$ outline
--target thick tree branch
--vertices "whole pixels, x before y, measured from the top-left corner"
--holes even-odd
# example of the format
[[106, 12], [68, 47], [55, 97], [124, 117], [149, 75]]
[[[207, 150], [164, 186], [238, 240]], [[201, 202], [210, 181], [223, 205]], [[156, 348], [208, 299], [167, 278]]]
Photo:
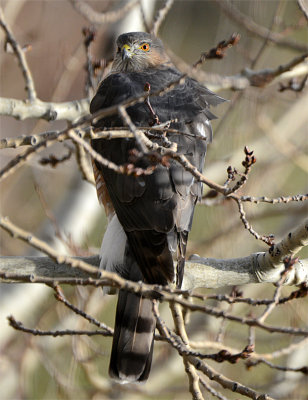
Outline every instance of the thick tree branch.
[[[267, 252], [254, 253], [246, 257], [222, 260], [210, 258], [203, 258], [195, 255], [186, 263], [183, 290], [189, 290], [200, 287], [213, 288], [251, 283], [262, 283], [267, 282], [278, 283], [285, 268], [284, 262], [285, 256], [293, 256], [308, 244], [308, 219], [299, 226], [287, 235], [278, 243], [271, 246]], [[83, 271], [90, 273], [92, 278], [96, 268], [91, 268], [89, 264], [98, 265], [98, 257], [87, 258], [82, 261], [68, 257], [60, 256], [46, 244], [33, 236], [17, 227], [7, 219], [1, 217], [0, 222], [1, 227], [15, 237], [23, 240], [52, 257], [52, 259], [45, 257], [0, 257], [0, 270], [2, 279], [7, 282], [16, 280], [27, 282], [31, 281], [44, 282], [45, 278], [49, 280], [61, 278], [65, 278], [67, 283], [77, 284], [74, 279], [86, 279], [90, 275], [85, 275]], [[284, 284], [291, 285], [308, 284], [308, 260], [298, 260], [288, 273]], [[105, 271], [101, 271], [103, 278], [109, 279], [119, 287], [125, 287], [125, 281], [116, 275]], [[78, 268], [68, 267], [65, 263]], [[80, 268], [84, 270], [79, 272]]]
[[[308, 220], [307, 220], [266, 252], [255, 253], [241, 258], [220, 260], [209, 258], [202, 258], [196, 255], [186, 262], [184, 279], [182, 288], [184, 291], [202, 287], [209, 288], [214, 288], [252, 283], [277, 283], [281, 278], [281, 274], [285, 268], [283, 260], [288, 255], [294, 255], [304, 246], [308, 244]], [[49, 257], [0, 257], [0, 274], [2, 281], [9, 282], [16, 281], [29, 282], [48, 283], [55, 281], [72, 284], [90, 284], [98, 285], [103, 280], [89, 280], [89, 275], [79, 269], [70, 267], [64, 257], [59, 259], [62, 264], [57, 264]], [[291, 285], [308, 284], [308, 259], [298, 260], [288, 273], [284, 284]], [[114, 274], [106, 274], [102, 271], [102, 277], [112, 281], [119, 287], [125, 287], [125, 281]], [[99, 262], [97, 255], [89, 258], [82, 258], [83, 265], [90, 264], [97, 267]], [[92, 274], [92, 279], [95, 269], [87, 268]], [[138, 284], [132, 282], [132, 287], [137, 288]], [[78, 266], [78, 260], [75, 258], [75, 266]], [[35, 239], [31, 237], [32, 242]]]
[[44, 102], [36, 99], [31, 103], [22, 100], [5, 98], [0, 98], [0, 115], [13, 117], [19, 120], [24, 120], [28, 118], [32, 118], [43, 119], [48, 121], [63, 120], [73, 122], [82, 116], [88, 114], [89, 110], [89, 100], [87, 99], [76, 100], [68, 102], [59, 103], [49, 102]]
[[[227, 259], [222, 259], [202, 258], [198, 256], [192, 257], [185, 265], [185, 273], [182, 287], [184, 291], [202, 287], [209, 288], [215, 288], [253, 283], [275, 283], [279, 281], [280, 275], [283, 270], [283, 265], [271, 270], [266, 269], [267, 265], [264, 261], [265, 252], [260, 252], [243, 258]], [[4, 256], [0, 258], [0, 274], [1, 280], [8, 283], [13, 282], [26, 282], [41, 283], [60, 282], [74, 285], [78, 284], [83, 285], [99, 285], [105, 282], [102, 280], [90, 280], [88, 274], [76, 268], [71, 268], [67, 263], [58, 264], [52, 259], [48, 257], [24, 257]], [[293, 270], [289, 272], [289, 276], [287, 280], [286, 284], [291, 285], [295, 285], [303, 283], [308, 283], [308, 259], [303, 259], [296, 263]], [[93, 257], [81, 258], [82, 261], [94, 266], [98, 267], [99, 263], [98, 255]]]
[[[276, 68], [272, 69], [266, 69], [257, 71], [245, 69], [237, 75], [224, 77], [219, 75], [208, 74], [202, 71], [197, 71], [186, 65], [179, 65], [179, 68], [186, 74], [195, 78], [207, 85], [212, 90], [218, 91], [224, 89], [243, 90], [250, 86], [264, 87], [272, 82], [281, 81], [294, 78], [298, 76], [305, 76], [308, 72], [308, 64], [304, 62], [307, 53], [290, 61], [289, 63], [280, 65]], [[0, 98], [0, 115], [6, 116], [10, 116], [19, 120], [24, 120], [28, 118], [32, 118], [43, 119], [48, 121], [63, 120], [73, 122], [82, 116], [88, 114], [89, 108], [89, 99], [83, 99], [60, 103], [46, 102], [36, 99], [31, 103], [22, 100], [10, 98]], [[144, 96], [140, 101], [144, 101]]]

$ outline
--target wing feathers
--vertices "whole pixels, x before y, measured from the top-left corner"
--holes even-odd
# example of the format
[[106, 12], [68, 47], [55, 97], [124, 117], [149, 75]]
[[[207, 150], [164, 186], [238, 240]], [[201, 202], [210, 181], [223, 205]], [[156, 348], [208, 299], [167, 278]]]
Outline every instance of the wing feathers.
[[[137, 177], [117, 173], [95, 162], [95, 167], [102, 175], [118, 219], [126, 234], [128, 243], [126, 247], [127, 253], [118, 269], [111, 263], [112, 267], [124, 277], [136, 281], [141, 279], [151, 283], [165, 285], [174, 280], [174, 270], [172, 252], [177, 250], [177, 286], [181, 286], [183, 277], [188, 233], [191, 227], [194, 209], [197, 199], [202, 195], [202, 186], [195, 178], [173, 159], [168, 159], [168, 165], [158, 165], [151, 175], [144, 175]], [[169, 127], [186, 134], [167, 133], [167, 138], [178, 145], [178, 153], [184, 155], [200, 172], [203, 166], [206, 150], [206, 144], [211, 141], [212, 132], [209, 120], [216, 118], [209, 110], [209, 106], [214, 106], [225, 101], [191, 78], [186, 78], [184, 83], [176, 86], [161, 96], [150, 96], [150, 102], [161, 123], [174, 120]], [[120, 290], [119, 295], [109, 372], [111, 376], [122, 381], [129, 382], [146, 380], [149, 374], [152, 358], [155, 323], [151, 300]], [[91, 113], [123, 102], [144, 95], [145, 84], [149, 83], [151, 88], [150, 95], [157, 92], [179, 79], [182, 74], [172, 67], [163, 67], [137, 72], [114, 73], [108, 76], [101, 84], [90, 106]], [[106, 158], [119, 165], [130, 163], [131, 150], [136, 147], [135, 139], [119, 139], [109, 140], [97, 139], [92, 141], [93, 148]], [[141, 102], [127, 108], [127, 112], [136, 126], [147, 126], [153, 117], [145, 103]], [[95, 127], [123, 127], [123, 122], [118, 114], [100, 119]], [[142, 157], [135, 166], [146, 168], [149, 164], [147, 157]], [[159, 137], [153, 141], [162, 143]], [[97, 184], [101, 189], [101, 180]]]

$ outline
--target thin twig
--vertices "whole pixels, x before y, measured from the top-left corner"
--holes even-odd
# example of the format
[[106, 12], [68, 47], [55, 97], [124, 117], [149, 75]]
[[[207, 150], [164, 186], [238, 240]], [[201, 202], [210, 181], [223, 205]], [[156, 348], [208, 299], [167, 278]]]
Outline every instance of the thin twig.
[[150, 27], [147, 21], [147, 20], [144, 9], [143, 5], [142, 0], [138, 0], [139, 4], [139, 8], [141, 16], [142, 21], [145, 29], [145, 31], [150, 33]]
[[164, 4], [163, 5], [158, 11], [154, 19], [153, 25], [151, 31], [154, 36], [157, 36], [159, 28], [163, 22], [171, 8], [174, 2], [174, 0], [164, 0]]
[[86, 156], [86, 152], [83, 146], [79, 144], [76, 144], [76, 160], [83, 178], [83, 179], [92, 184], [95, 185], [95, 182], [93, 176], [93, 172], [88, 161]]
[[144, 135], [140, 132], [137, 131], [136, 127], [133, 123], [125, 108], [123, 106], [119, 106], [119, 113], [123, 120], [129, 128], [135, 137], [136, 143], [142, 153], [146, 153], [147, 152], [147, 148], [145, 144], [143, 139]]
[[36, 101], [37, 96], [32, 75], [30, 69], [26, 60], [25, 54], [23, 50], [18, 43], [14, 37], [12, 32], [5, 21], [4, 15], [1, 6], [0, 8], [0, 25], [3, 29], [6, 35], [6, 40], [12, 47], [15, 54], [17, 58], [26, 84], [26, 88], [28, 95], [28, 99], [31, 103]]
[[250, 223], [248, 221], [246, 217], [246, 214], [244, 210], [243, 205], [240, 199], [236, 198], [235, 199], [236, 203], [237, 203], [240, 216], [240, 218], [246, 230], [250, 233], [257, 239], [262, 241], [268, 245], [270, 246], [274, 243], [273, 242], [274, 237], [271, 235], [267, 236], [258, 234], [252, 227]]
[[86, 63], [87, 77], [85, 85], [85, 91], [88, 98], [90, 99], [93, 97], [95, 88], [94, 73], [93, 61], [91, 53], [91, 45], [94, 41], [96, 36], [96, 30], [93, 28], [83, 28], [82, 33], [83, 31], [84, 39], [84, 43], [86, 55]]
[[272, 32], [265, 27], [257, 24], [251, 18], [244, 14], [228, 0], [215, 0], [224, 13], [225, 13], [232, 19], [242, 26], [249, 32], [258, 37], [262, 37], [263, 39], [267, 39], [274, 43], [278, 46], [287, 48], [298, 51], [305, 52], [308, 50], [308, 46], [286, 38], [281, 33]]
[[[231, 380], [227, 378], [223, 375], [218, 373], [212, 368], [199, 358], [193, 355], [187, 355], [187, 360], [198, 370], [202, 372], [211, 379], [215, 381], [225, 388], [241, 394], [255, 400], [257, 399], [260, 400], [273, 400], [272, 398], [266, 395], [260, 395], [252, 389], [237, 382]], [[185, 353], [189, 353], [189, 350], [183, 342], [180, 347], [177, 342], [170, 336], [170, 332], [161, 319], [158, 312], [158, 309], [154, 307], [154, 312], [157, 319], [157, 324], [160, 334], [165, 337], [170, 344], [176, 349], [181, 356]]]
[[55, 292], [55, 298], [62, 303], [71, 310], [78, 315], [83, 317], [84, 318], [89, 322], [94, 325], [102, 329], [111, 335], [113, 335], [113, 329], [108, 326], [105, 324], [99, 321], [82, 310], [81, 310], [69, 302], [65, 297], [59, 285], [52, 285], [53, 288]]
[[[182, 349], [182, 344], [180, 340], [184, 343], [188, 344], [188, 339], [186, 331], [183, 317], [181, 307], [177, 304], [172, 303], [170, 306], [172, 313], [173, 318], [175, 325], [176, 335], [172, 334], [161, 319], [159, 313], [157, 306], [154, 303], [154, 313], [157, 319], [160, 333], [164, 336], [171, 345], [178, 349]], [[187, 374], [189, 382], [189, 390], [194, 400], [205, 400], [200, 389], [199, 378], [194, 367], [187, 361], [185, 354], [181, 351], [181, 357], [182, 355], [186, 374]]]
[[298, 260], [297, 258], [292, 259], [291, 257], [286, 257], [284, 261], [285, 266], [285, 270], [281, 275], [281, 279], [278, 281], [276, 290], [275, 291], [272, 302], [268, 304], [264, 311], [257, 319], [262, 324], [274, 309], [279, 302], [280, 295], [282, 288], [282, 286], [286, 279], [288, 273], [293, 266]]
[[23, 322], [18, 321], [12, 316], [7, 316], [10, 326], [16, 330], [23, 331], [21, 332], [29, 333], [35, 336], [50, 336], [54, 337], [63, 336], [78, 336], [82, 335], [91, 336], [99, 335], [103, 336], [107, 336], [108, 337], [113, 335], [109, 332], [105, 330], [101, 331], [97, 330], [95, 331], [75, 330], [68, 330], [44, 331], [36, 329], [27, 328], [21, 323]]
[[251, 86], [259, 87], [260, 88], [264, 87], [274, 80], [274, 79], [282, 74], [291, 70], [296, 66], [304, 62], [308, 55], [307, 50], [305, 53], [293, 59], [286, 64], [282, 64], [277, 67], [273, 69], [268, 69], [260, 70], [256, 72], [247, 68], [242, 71], [243, 76], [247, 77], [249, 81]]
[[280, 196], [276, 198], [271, 198], [264, 196], [259, 197], [249, 196], [242, 196], [239, 198], [241, 202], [249, 202], [257, 204], [264, 203], [277, 204], [281, 203], [298, 202], [308, 200], [308, 194], [297, 194], [299, 195], [287, 196]]
[[308, 367], [306, 366], [295, 368], [282, 366], [272, 363], [269, 361], [265, 359], [259, 358], [259, 359], [255, 361], [253, 360], [248, 360], [246, 363], [247, 368], [249, 369], [260, 364], [264, 364], [268, 366], [273, 369], [275, 369], [281, 371], [301, 372], [302, 373], [305, 375], [308, 375]]
[[106, 13], [101, 13], [96, 11], [87, 3], [82, 0], [69, 0], [75, 9], [92, 24], [104, 24], [113, 23], [123, 18], [129, 11], [131, 9], [138, 3], [138, 0], [132, 0], [124, 5], [120, 8], [118, 10], [105, 12]]
[[202, 376], [199, 376], [199, 380], [202, 386], [213, 396], [219, 399], [220, 400], [228, 400], [228, 398], [227, 398], [220, 393], [214, 389], [204, 380]]

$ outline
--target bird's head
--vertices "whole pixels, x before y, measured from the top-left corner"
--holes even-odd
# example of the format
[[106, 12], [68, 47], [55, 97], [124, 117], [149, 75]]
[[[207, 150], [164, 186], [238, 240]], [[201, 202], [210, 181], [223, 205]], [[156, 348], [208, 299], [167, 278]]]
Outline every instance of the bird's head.
[[130, 33], [126, 33], [119, 36], [116, 42], [117, 46], [117, 52], [116, 52], [112, 68], [114, 72], [121, 72], [125, 71], [130, 72], [135, 72], [158, 66], [168, 61], [169, 60], [164, 50], [162, 42], [157, 38], [148, 33], [142, 32], [132, 32]]

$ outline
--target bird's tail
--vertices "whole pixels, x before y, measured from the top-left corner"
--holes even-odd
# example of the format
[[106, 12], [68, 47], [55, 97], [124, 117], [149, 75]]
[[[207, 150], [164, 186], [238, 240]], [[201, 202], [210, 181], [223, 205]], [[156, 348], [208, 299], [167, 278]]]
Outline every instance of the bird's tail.
[[150, 371], [153, 351], [154, 333], [156, 322], [153, 312], [153, 305], [152, 300], [143, 297], [120, 289], [117, 305], [115, 327], [109, 370], [109, 376], [124, 383], [146, 381]]

